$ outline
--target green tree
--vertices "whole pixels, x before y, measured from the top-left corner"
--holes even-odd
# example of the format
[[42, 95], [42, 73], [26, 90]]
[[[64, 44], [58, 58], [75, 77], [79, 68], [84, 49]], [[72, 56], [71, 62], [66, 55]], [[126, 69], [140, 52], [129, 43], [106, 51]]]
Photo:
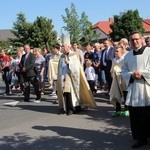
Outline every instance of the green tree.
[[57, 38], [57, 32], [53, 30], [54, 26], [52, 24], [52, 20], [44, 17], [37, 17], [35, 21], [32, 23], [26, 21], [26, 19], [25, 14], [21, 13], [20, 13], [18, 14], [17, 15], [17, 20], [18, 21], [14, 22], [13, 30], [12, 31], [17, 38], [12, 40], [11, 39], [11, 44], [12, 42], [13, 46], [21, 46], [25, 44], [25, 43], [29, 43], [31, 47], [41, 47], [41, 48], [45, 47], [48, 49], [50, 49], [55, 42], [56, 44]]
[[70, 41], [79, 41], [80, 37], [81, 30], [80, 29], [80, 22], [79, 17], [76, 11], [75, 5], [73, 4], [71, 4], [71, 6], [70, 11], [67, 7], [65, 10], [66, 14], [66, 17], [62, 15], [62, 18], [63, 20], [66, 24], [66, 26], [63, 26], [64, 30], [68, 32], [70, 35]]
[[11, 45], [10, 41], [9, 40], [7, 41], [0, 41], [0, 48], [8, 49]]
[[66, 25], [67, 26], [63, 26], [64, 30], [68, 32], [70, 35], [70, 40], [71, 42], [76, 41], [80, 43], [81, 41], [79, 40], [84, 39], [83, 41], [91, 42], [96, 39], [97, 39], [98, 35], [96, 35], [92, 29], [92, 24], [89, 20], [88, 17], [85, 12], [83, 12], [81, 13], [81, 17], [79, 17], [78, 13], [77, 13], [75, 5], [72, 2], [71, 7], [69, 11], [69, 8], [67, 8], [65, 9], [66, 15], [67, 16], [63, 16], [62, 14], [62, 18], [64, 22]]
[[6, 41], [0, 41], [0, 49], [3, 48], [4, 48], [7, 54], [15, 54], [16, 52], [16, 51], [12, 46], [11, 42], [8, 40]]
[[44, 17], [40, 16], [39, 18], [38, 16], [36, 20], [35, 20], [33, 24], [32, 37], [32, 45], [35, 47], [43, 47], [43, 46], [47, 48], [47, 49], [51, 49], [50, 48], [54, 43], [56, 43], [57, 38], [57, 34], [56, 31], [53, 30], [54, 26], [52, 24], [52, 20], [50, 19], [48, 19]]
[[88, 17], [85, 12], [82, 12], [80, 22], [81, 33], [81, 37], [85, 39], [84, 40], [91, 43], [92, 41], [98, 38], [98, 36], [92, 29], [92, 24], [89, 20]]
[[11, 40], [11, 43], [15, 46], [21, 46], [25, 43], [30, 43], [30, 37], [29, 39], [30, 35], [30, 31], [32, 27], [32, 23], [27, 22], [26, 19], [25, 14], [21, 13], [20, 13], [18, 14], [17, 15], [17, 21], [13, 23], [13, 27], [12, 31], [13, 33], [16, 37], [16, 39]]
[[113, 24], [110, 25], [110, 27], [112, 30], [111, 34], [110, 32], [110, 37], [111, 37], [113, 41], [118, 41], [122, 38], [126, 38], [128, 39], [130, 34], [134, 31], [138, 31], [137, 30], [141, 32], [142, 34], [144, 31], [142, 23], [142, 19], [139, 15], [139, 14], [138, 10], [128, 10], [128, 11], [121, 13], [119, 14], [121, 15], [116, 15], [114, 16], [114, 20]]

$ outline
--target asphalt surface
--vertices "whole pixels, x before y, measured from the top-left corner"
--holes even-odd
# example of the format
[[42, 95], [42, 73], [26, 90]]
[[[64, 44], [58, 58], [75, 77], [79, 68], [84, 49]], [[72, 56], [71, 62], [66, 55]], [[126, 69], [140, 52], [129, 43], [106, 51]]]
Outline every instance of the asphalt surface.
[[[66, 116], [65, 114], [61, 114], [57, 104], [53, 104], [57, 97], [49, 95], [50, 91], [47, 88], [46, 94], [42, 96], [42, 100], [40, 103], [28, 102], [18, 102], [19, 100], [23, 100], [23, 96], [21, 95], [19, 91], [14, 91], [12, 95], [8, 96], [3, 96], [2, 94], [4, 90], [4, 84], [0, 79], [0, 150], [130, 150], [132, 143], [132, 138], [130, 130], [129, 119], [128, 117], [112, 117], [112, 113], [114, 109], [105, 96], [105, 93], [100, 91], [95, 95], [96, 102], [98, 106], [94, 109], [88, 109], [78, 113], [70, 116]], [[148, 145], [141, 147], [142, 150], [150, 150], [150, 141]], [[18, 103], [14, 106], [9, 105], [8, 102], [15, 102]], [[35, 98], [35, 94], [31, 94], [31, 99]]]

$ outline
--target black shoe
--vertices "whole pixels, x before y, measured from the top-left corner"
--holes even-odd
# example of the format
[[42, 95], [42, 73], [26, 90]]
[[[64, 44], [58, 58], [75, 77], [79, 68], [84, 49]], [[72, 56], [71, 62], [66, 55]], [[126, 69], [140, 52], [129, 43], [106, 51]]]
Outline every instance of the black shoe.
[[68, 110], [70, 111], [66, 112], [66, 116], [67, 114], [68, 116], [73, 114], [73, 111], [72, 110]]
[[142, 146], [147, 145], [147, 140], [143, 140], [141, 141], [139, 140], [135, 142], [132, 146], [132, 148], [138, 148]]
[[76, 106], [74, 109], [74, 113], [77, 113], [82, 111], [82, 110], [81, 106]]
[[24, 101], [25, 102], [29, 102], [30, 100], [28, 98], [24, 98], [23, 102]]
[[24, 99], [24, 102], [29, 102], [29, 99]]
[[41, 97], [38, 97], [34, 100], [41, 100]]
[[54, 101], [53, 104], [58, 104], [58, 102], [56, 101]]
[[29, 100], [24, 100], [24, 102], [29, 102]]

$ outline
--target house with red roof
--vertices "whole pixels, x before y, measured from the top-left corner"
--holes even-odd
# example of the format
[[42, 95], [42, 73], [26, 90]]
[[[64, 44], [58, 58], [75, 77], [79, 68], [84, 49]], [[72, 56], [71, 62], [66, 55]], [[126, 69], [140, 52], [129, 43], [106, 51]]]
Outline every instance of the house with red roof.
[[144, 19], [143, 21], [143, 25], [145, 32], [144, 33], [144, 37], [150, 37], [150, 19]]
[[[110, 27], [111, 26], [109, 25], [113, 23], [113, 18], [109, 18], [109, 20], [107, 21], [100, 21], [92, 26], [93, 29], [96, 34], [100, 35], [98, 39], [101, 41], [109, 38], [109, 36], [112, 31]], [[143, 22], [143, 26], [145, 31], [144, 33], [144, 37], [150, 37], [150, 19], [144, 19]]]

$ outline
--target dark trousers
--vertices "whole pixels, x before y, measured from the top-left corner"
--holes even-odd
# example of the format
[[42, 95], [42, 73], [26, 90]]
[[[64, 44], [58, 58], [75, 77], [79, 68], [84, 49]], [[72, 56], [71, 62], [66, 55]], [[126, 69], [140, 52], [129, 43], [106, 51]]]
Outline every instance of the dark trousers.
[[110, 71], [110, 69], [106, 68], [104, 69], [106, 81], [108, 86], [108, 90], [109, 92], [111, 87], [112, 81], [112, 77]]
[[103, 69], [102, 71], [100, 68], [98, 75], [98, 80], [100, 84], [100, 88], [101, 87], [104, 85], [106, 85], [105, 73]]
[[23, 92], [24, 90], [24, 84], [23, 86], [24, 81], [23, 76], [20, 72], [16, 72], [16, 74], [18, 78], [18, 82], [20, 86], [21, 91]]
[[124, 103], [126, 103], [127, 92], [128, 93], [127, 91], [123, 91], [124, 104], [125, 111], [126, 110], [128, 110], [128, 106]]
[[141, 141], [146, 140], [150, 137], [150, 106], [144, 107], [133, 107], [129, 106], [130, 119], [130, 123], [132, 134], [134, 140], [143, 140]]
[[73, 111], [74, 111], [72, 102], [71, 93], [67, 92], [66, 91], [63, 95], [64, 97], [66, 109], [66, 112]]
[[35, 93], [37, 97], [37, 99], [40, 99], [41, 98], [41, 94], [39, 90], [39, 83], [36, 77], [30, 77], [32, 78], [27, 78], [27, 80], [25, 82], [24, 99], [25, 101], [29, 101], [30, 97], [30, 82], [32, 84], [35, 91]]
[[[127, 91], [123, 91], [123, 96], [124, 100], [123, 104], [124, 103], [124, 110], [128, 110], [128, 106], [126, 105], [125, 104], [126, 103]], [[116, 102], [116, 112], [119, 111], [121, 111], [121, 104], [118, 102]]]
[[116, 112], [121, 111], [121, 104], [118, 102], [116, 102]]
[[96, 91], [95, 90], [95, 81], [91, 80], [88, 80], [89, 85], [92, 92]]
[[6, 94], [9, 94], [10, 90], [9, 89], [9, 85], [11, 81], [9, 74], [9, 71], [4, 71], [3, 74], [3, 79], [5, 83], [6, 88], [5, 91]]

